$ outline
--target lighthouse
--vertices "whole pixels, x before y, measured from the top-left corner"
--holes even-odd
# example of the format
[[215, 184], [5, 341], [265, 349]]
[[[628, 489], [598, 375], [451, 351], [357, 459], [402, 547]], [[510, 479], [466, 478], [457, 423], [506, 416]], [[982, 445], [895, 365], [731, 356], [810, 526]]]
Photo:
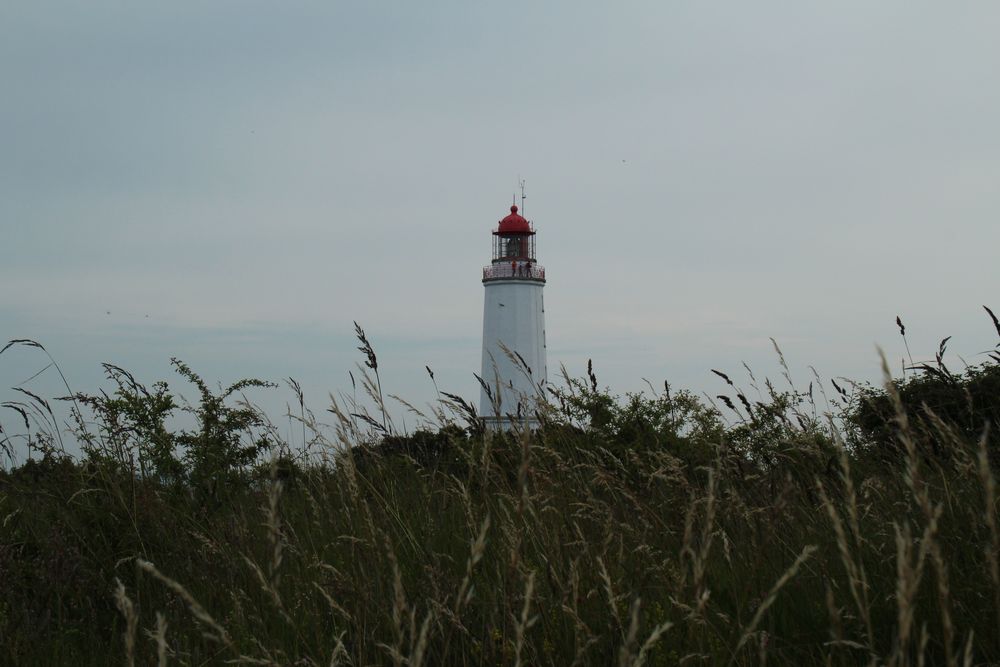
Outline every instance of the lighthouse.
[[547, 374], [543, 289], [545, 284], [545, 269], [536, 262], [535, 231], [532, 224], [519, 213], [517, 205], [511, 205], [510, 214], [500, 220], [492, 235], [492, 262], [483, 268], [484, 303], [480, 413], [489, 427], [506, 430], [517, 424], [530, 427], [537, 425], [536, 410], [538, 400], [544, 397]]

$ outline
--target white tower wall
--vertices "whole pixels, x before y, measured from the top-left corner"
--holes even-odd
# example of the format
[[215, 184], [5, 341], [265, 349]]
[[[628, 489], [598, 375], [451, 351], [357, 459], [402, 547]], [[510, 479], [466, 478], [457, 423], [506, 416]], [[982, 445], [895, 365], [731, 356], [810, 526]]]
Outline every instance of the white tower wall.
[[[495, 398], [499, 397], [499, 423], [496, 423], [497, 411], [485, 390], [481, 388], [480, 415], [501, 428], [510, 423], [507, 414], [517, 415], [519, 402], [523, 421], [529, 425], [534, 423], [535, 400], [543, 394], [547, 376], [543, 290], [544, 282], [511, 279], [507, 280], [492, 280], [485, 282], [482, 368], [481, 377], [489, 386]], [[501, 347], [501, 342], [509, 351], [518, 353], [530, 370], [530, 376], [517, 360], [511, 360]]]

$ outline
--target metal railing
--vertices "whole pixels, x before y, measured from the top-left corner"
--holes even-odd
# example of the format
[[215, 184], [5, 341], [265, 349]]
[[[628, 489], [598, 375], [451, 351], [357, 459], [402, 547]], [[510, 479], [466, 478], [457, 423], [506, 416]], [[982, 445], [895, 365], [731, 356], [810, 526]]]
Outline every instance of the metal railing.
[[533, 262], [512, 262], [510, 263], [498, 263], [483, 267], [483, 280], [521, 279], [545, 282], [545, 268]]

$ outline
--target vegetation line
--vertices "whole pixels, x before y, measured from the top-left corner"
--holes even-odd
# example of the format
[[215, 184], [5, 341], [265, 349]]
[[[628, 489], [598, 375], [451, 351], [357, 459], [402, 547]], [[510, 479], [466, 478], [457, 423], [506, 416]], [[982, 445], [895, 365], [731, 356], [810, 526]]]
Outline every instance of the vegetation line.
[[[925, 362], [911, 362], [903, 376], [875, 387], [814, 376], [798, 388], [778, 346], [782, 386], [750, 374], [746, 392], [741, 371], [718, 369], [720, 406], [664, 383], [664, 391], [616, 396], [599, 384], [593, 366], [532, 398], [535, 427], [493, 432], [461, 396], [436, 389], [439, 404], [410, 412], [425, 420], [416, 432], [399, 432], [385, 408], [375, 348], [359, 325], [363, 397], [330, 402], [325, 425], [310, 410], [296, 382], [294, 443], [247, 399], [275, 385], [254, 378], [215, 388], [178, 359], [172, 367], [198, 398], [187, 405], [165, 381], [146, 386], [120, 366], [104, 365], [110, 390], [64, 396], [69, 425], [57, 421], [58, 403], [23, 386], [1, 404], [0, 441], [8, 461], [0, 469], [0, 664], [146, 665], [620, 665], [963, 665], [1000, 663], [1000, 542], [996, 482], [1000, 459], [1000, 346], [959, 373], [944, 338]], [[60, 439], [66, 430], [83, 445], [83, 457], [68, 457]], [[42, 345], [20, 338], [0, 350], [35, 349]], [[189, 428], [171, 428], [177, 414], [189, 415]], [[29, 460], [14, 460], [14, 445], [30, 452]], [[740, 417], [729, 424], [719, 409]]]

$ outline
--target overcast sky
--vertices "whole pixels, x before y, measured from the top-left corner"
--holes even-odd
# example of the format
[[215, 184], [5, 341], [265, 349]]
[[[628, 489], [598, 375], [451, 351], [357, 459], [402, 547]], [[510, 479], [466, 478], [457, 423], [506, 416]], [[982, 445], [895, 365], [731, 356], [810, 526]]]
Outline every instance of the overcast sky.
[[[893, 319], [901, 314], [916, 358], [931, 358], [941, 337], [952, 335], [949, 350], [975, 363], [997, 338], [981, 304], [998, 308], [1000, 225], [1000, 4], [993, 2], [564, 2], [92, 2], [0, 3], [0, 338], [31, 337], [48, 346], [76, 391], [101, 387], [101, 361], [125, 366], [146, 382], [164, 378], [191, 393], [169, 369], [169, 357], [180, 357], [211, 381], [297, 377], [315, 410], [327, 407], [326, 393], [350, 389], [348, 373], [357, 361], [352, 320], [362, 323], [377, 348], [386, 389], [421, 405], [435, 396], [423, 366], [432, 366], [442, 389], [476, 399], [482, 320], [481, 266], [490, 260], [490, 231], [507, 211], [519, 176], [527, 181], [526, 213], [538, 229], [538, 259], [547, 269], [548, 366], [581, 374], [591, 356], [601, 382], [620, 392], [643, 389], [643, 378], [716, 394], [724, 389], [711, 367], [745, 378], [743, 360], [762, 375], [780, 375], [769, 337], [776, 338], [803, 387], [813, 365], [823, 377], [877, 378], [876, 343], [897, 360], [904, 353]], [[0, 359], [4, 394], [48, 363], [30, 350], [8, 350]], [[54, 395], [54, 375], [48, 371], [24, 386]], [[278, 412], [291, 395], [281, 389], [260, 400]]]

